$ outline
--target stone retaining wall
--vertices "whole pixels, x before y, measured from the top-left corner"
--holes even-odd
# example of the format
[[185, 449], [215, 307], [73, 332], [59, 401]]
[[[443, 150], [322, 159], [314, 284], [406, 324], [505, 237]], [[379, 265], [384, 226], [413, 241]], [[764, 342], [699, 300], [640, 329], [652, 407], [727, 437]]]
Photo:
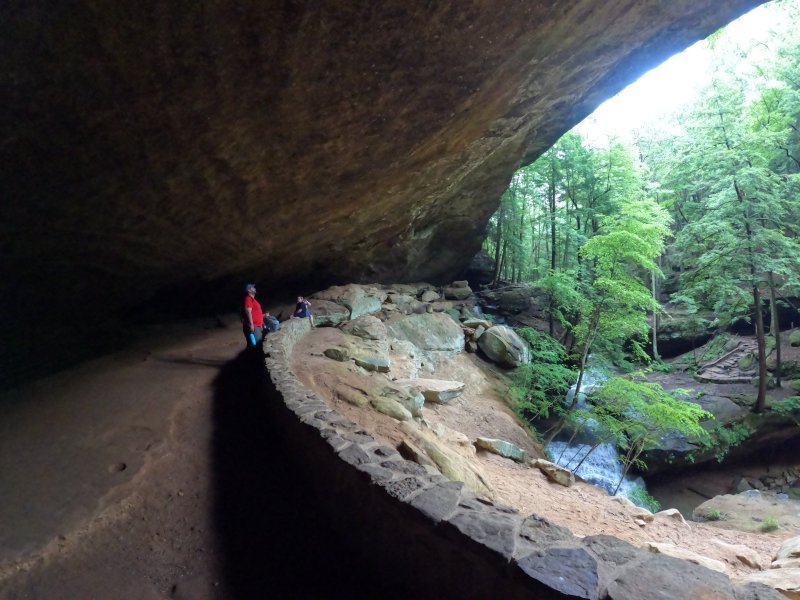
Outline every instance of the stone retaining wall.
[[280, 331], [269, 335], [263, 344], [270, 383], [265, 393], [270, 404], [270, 432], [280, 436], [319, 497], [326, 499], [319, 507], [342, 539], [342, 548], [386, 582], [398, 588], [398, 597], [433, 598], [574, 598], [644, 600], [649, 598], [780, 599], [775, 591], [760, 585], [735, 588], [726, 576], [685, 561], [647, 552], [615, 538], [601, 535], [579, 539], [564, 528], [534, 516], [524, 517], [515, 510], [479, 499], [460, 483], [427, 474], [420, 466], [401, 457], [396, 450], [381, 443], [330, 408], [326, 402], [298, 381], [291, 370], [291, 355], [295, 342], [311, 330], [307, 318], [286, 321]]

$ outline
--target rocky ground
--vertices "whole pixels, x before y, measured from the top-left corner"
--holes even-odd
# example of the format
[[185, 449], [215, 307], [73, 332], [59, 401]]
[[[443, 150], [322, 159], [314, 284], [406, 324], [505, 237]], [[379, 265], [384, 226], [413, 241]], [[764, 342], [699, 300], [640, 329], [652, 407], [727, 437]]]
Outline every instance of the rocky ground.
[[[189, 324], [151, 335], [133, 348], [4, 394], [0, 402], [0, 597], [11, 599], [116, 598], [123, 600], [178, 598], [195, 600], [257, 597], [266, 590], [285, 596], [350, 597], [368, 590], [373, 597], [391, 597], [378, 581], [336, 554], [337, 543], [314, 518], [314, 504], [325, 500], [311, 497], [289, 455], [270, 441], [267, 416], [258, 386], [259, 366], [243, 355], [241, 335], [235, 318]], [[554, 484], [537, 468], [474, 447], [478, 437], [506, 440], [524, 451], [528, 459], [542, 456], [541, 449], [520, 425], [506, 401], [507, 370], [459, 348], [469, 348], [482, 324], [470, 322], [470, 302], [432, 298], [422, 304], [420, 290], [402, 289], [372, 297], [355, 294], [347, 310], [333, 299], [314, 299], [318, 320], [342, 327], [318, 327], [295, 348], [294, 372], [340, 411], [394, 446], [406, 444], [424, 454], [440, 450], [439, 462], [461, 473], [478, 492], [526, 513], [536, 513], [568, 527], [578, 535], [609, 533], [638, 545], [670, 543], [652, 549], [672, 553], [683, 550], [720, 563], [732, 577], [756, 573], [758, 565], [767, 566], [790, 531], [744, 532], [721, 529], [723, 522], [685, 523], [676, 515], [644, 516], [641, 510], [609, 498], [603, 491], [580, 482], [569, 488]], [[455, 397], [416, 405], [419, 396], [402, 392], [414, 378], [444, 380]], [[375, 316], [344, 325], [353, 308]]]
[[[553, 483], [537, 468], [475, 447], [479, 436], [509, 441], [525, 451], [528, 459], [544, 456], [541, 449], [522, 427], [509, 406], [506, 394], [509, 372], [485, 360], [482, 355], [439, 349], [453, 344], [431, 339], [433, 317], [450, 318], [446, 313], [422, 314], [386, 308], [393, 300], [382, 292], [383, 310], [337, 328], [317, 328], [296, 346], [293, 369], [300, 379], [327, 399], [335, 409], [391, 445], [402, 449], [407, 444], [423, 447], [421, 463], [438, 453], [458, 457], [446, 463], [462, 461], [463, 481], [473, 478], [473, 489], [526, 514], [535, 513], [567, 527], [578, 535], [605, 533], [657, 551], [688, 555], [722, 569], [733, 577], [744, 577], [768, 567], [782, 542], [799, 532], [790, 524], [775, 532], [724, 530], [719, 523], [686, 522], [677, 511], [642, 519], [642, 510], [609, 497], [603, 490], [580, 482], [569, 488]], [[424, 402], [416, 416], [389, 411], [377, 400], [388, 395], [408, 405], [393, 389], [413, 378], [463, 382], [463, 394], [446, 402]], [[454, 333], [470, 339], [469, 327]], [[443, 467], [436, 459], [432, 468]], [[397, 322], [410, 324], [402, 329]]]

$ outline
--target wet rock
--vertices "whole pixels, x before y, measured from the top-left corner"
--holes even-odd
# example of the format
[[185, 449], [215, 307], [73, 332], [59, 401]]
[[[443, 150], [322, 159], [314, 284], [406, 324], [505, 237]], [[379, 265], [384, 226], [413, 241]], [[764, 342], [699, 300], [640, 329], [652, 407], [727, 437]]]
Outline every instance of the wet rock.
[[483, 327], [484, 329], [488, 329], [492, 327], [492, 323], [485, 319], [474, 318], [470, 318], [463, 321], [462, 325], [472, 328], [477, 330], [478, 327]]
[[530, 362], [530, 350], [526, 342], [519, 337], [510, 327], [499, 325], [487, 330], [478, 341], [478, 346], [490, 360], [506, 367], [514, 368]]
[[796, 347], [800, 347], [800, 329], [793, 329], [789, 335], [789, 342], [791, 346]]
[[527, 461], [527, 456], [524, 450], [509, 442], [502, 440], [482, 437], [478, 437], [475, 442], [475, 447], [480, 448], [521, 463]]

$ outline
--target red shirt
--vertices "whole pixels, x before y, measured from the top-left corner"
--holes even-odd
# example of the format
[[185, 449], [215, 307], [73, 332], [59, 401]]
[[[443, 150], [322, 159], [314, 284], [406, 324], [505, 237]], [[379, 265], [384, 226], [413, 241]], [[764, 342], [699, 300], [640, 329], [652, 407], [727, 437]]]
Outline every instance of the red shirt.
[[[259, 327], [263, 326], [263, 313], [259, 302], [248, 294], [245, 298], [244, 303], [244, 309], [250, 308], [252, 311], [252, 322], [255, 327]], [[245, 325], [250, 325], [246, 317], [246, 309], [245, 311]]]

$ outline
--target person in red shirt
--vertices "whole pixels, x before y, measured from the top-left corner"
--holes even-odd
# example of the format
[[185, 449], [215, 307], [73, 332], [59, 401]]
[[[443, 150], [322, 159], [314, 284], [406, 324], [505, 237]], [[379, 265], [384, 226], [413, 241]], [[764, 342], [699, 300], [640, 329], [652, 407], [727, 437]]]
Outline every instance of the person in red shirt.
[[244, 299], [242, 312], [243, 332], [248, 346], [253, 348], [253, 342], [250, 336], [253, 334], [256, 347], [262, 341], [263, 335], [263, 313], [259, 302], [255, 298], [257, 292], [255, 284], [250, 283], [246, 285], [246, 295]]

